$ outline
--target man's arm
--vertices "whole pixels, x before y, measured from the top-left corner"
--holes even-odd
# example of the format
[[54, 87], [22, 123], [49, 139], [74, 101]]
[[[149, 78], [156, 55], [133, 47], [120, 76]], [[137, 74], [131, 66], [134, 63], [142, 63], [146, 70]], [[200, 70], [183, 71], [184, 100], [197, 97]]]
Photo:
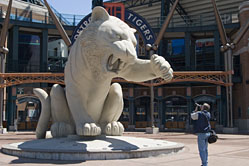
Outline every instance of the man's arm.
[[193, 112], [195, 113], [191, 113], [191, 118], [194, 120], [198, 120], [198, 112]]
[[194, 120], [198, 120], [198, 107], [197, 105], [193, 113], [191, 113], [191, 118]]

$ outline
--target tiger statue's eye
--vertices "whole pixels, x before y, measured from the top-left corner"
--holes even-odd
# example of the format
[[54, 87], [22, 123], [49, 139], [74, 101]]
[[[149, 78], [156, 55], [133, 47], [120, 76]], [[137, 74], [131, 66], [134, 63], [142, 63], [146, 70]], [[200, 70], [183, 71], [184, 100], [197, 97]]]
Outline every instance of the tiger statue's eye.
[[117, 34], [116, 37], [117, 39], [121, 40], [123, 38], [121, 36]]

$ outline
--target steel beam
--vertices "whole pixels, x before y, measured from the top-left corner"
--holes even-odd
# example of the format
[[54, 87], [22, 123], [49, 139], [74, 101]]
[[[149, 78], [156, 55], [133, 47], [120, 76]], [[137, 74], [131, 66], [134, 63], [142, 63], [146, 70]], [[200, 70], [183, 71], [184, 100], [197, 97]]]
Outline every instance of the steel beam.
[[65, 31], [65, 30], [57, 17], [52, 10], [47, 2], [47, 0], [44, 0], [45, 5], [47, 8], [49, 12], [49, 13], [51, 16], [61, 36], [64, 41], [69, 48], [71, 45], [71, 41], [68, 36], [66, 32]]
[[[180, 4], [179, 2], [176, 7], [176, 10], [178, 13], [182, 18], [186, 24], [189, 24], [193, 22], [187, 13], [184, 9]], [[173, 0], [169, 0], [172, 5], [173, 5], [175, 1]]]
[[227, 47], [226, 46], [228, 42], [226, 34], [224, 27], [224, 25], [222, 23], [219, 12], [217, 8], [215, 0], [210, 0], [212, 1], [213, 9], [214, 7], [214, 12], [218, 28], [220, 34], [221, 40], [223, 47]]
[[167, 28], [174, 13], [176, 7], [179, 1], [180, 0], [176, 0], [174, 4], [171, 9], [171, 10], [165, 20], [160, 31], [154, 44], [154, 45], [153, 49], [156, 50], [157, 50], [157, 48]]

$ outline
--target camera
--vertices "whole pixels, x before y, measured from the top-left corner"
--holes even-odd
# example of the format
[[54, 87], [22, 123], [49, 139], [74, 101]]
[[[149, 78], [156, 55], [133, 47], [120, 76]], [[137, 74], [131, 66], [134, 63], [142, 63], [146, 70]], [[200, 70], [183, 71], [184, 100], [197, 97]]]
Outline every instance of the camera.
[[200, 111], [201, 109], [201, 105], [197, 103], [195, 103], [196, 108], [197, 106], [197, 111]]

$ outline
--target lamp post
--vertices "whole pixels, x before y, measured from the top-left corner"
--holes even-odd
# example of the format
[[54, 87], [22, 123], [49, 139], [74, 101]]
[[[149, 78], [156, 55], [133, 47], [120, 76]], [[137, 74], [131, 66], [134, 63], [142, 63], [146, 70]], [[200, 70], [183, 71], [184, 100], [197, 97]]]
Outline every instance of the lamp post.
[[[6, 39], [8, 31], [9, 22], [11, 10], [12, 4], [12, 0], [10, 0], [8, 6], [7, 11], [3, 25], [3, 27], [1, 31], [0, 40], [0, 73], [5, 73], [5, 59], [6, 53], [7, 55], [9, 51], [8, 48], [5, 47], [6, 43]], [[4, 102], [4, 88], [0, 88], [0, 133], [3, 133], [3, 120]], [[3, 79], [1, 78], [0, 77], [0, 81], [1, 85], [3, 83]]]
[[[158, 51], [158, 46], [167, 28], [174, 13], [176, 7], [179, 1], [180, 0], [176, 0], [173, 5], [170, 12], [169, 13], [164, 22], [161, 29], [160, 29], [159, 33], [155, 42], [152, 46], [148, 44], [146, 45], [146, 49], [148, 52], [150, 57], [151, 56]], [[153, 133], [154, 123], [154, 93], [153, 80], [151, 80], [151, 85], [150, 89], [151, 95], [150, 105], [151, 115], [151, 122], [152, 132], [149, 130], [148, 129], [147, 133]]]

